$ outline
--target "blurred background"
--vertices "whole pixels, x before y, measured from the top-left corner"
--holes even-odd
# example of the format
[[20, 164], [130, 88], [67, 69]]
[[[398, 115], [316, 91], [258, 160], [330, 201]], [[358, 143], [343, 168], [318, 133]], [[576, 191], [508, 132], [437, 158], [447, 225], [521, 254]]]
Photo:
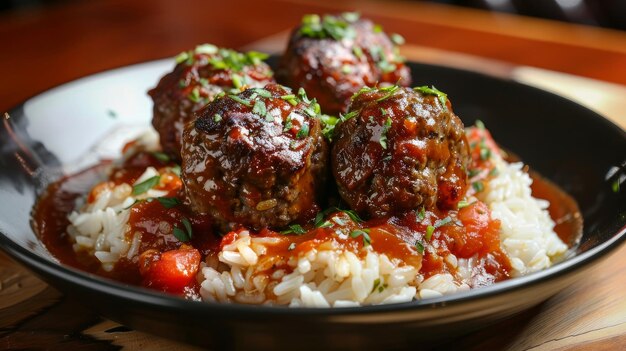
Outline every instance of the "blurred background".
[[[521, 15], [602, 27], [626, 30], [626, 0], [620, 0], [412, 0], [417, 1], [440, 3], [458, 6], [475, 8], [484, 10], [516, 14]], [[49, 6], [79, 2], [78, 0], [2, 0], [0, 4], [0, 11], [22, 11], [35, 10]]]

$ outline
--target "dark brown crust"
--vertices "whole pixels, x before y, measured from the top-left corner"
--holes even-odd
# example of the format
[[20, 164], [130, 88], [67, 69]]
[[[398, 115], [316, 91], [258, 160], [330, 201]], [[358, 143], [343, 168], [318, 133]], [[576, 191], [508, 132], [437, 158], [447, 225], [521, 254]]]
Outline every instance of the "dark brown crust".
[[[322, 39], [303, 37], [300, 33], [300, 27], [296, 28], [292, 34], [286, 51], [282, 57], [277, 72], [277, 78], [280, 83], [296, 88], [302, 87], [313, 97], [317, 98], [325, 113], [333, 115], [346, 112], [352, 95], [364, 86], [384, 85], [387, 83], [407, 86], [411, 84], [410, 69], [402, 63], [393, 44], [384, 32], [375, 32], [373, 23], [368, 20], [359, 20], [351, 24], [355, 28], [356, 35], [353, 39], [347, 38], [338, 41], [330, 38]], [[384, 73], [380, 66], [381, 54], [385, 61], [396, 67], [390, 72]], [[361, 48], [362, 55], [355, 55], [355, 47]]]
[[[241, 71], [236, 72], [231, 69], [215, 69], [209, 64], [209, 60], [219, 54], [195, 53], [193, 62], [182, 62], [176, 65], [173, 71], [162, 77], [157, 86], [148, 92], [154, 103], [152, 124], [159, 134], [163, 151], [176, 160], [180, 160], [180, 155], [182, 134], [185, 124], [193, 120], [193, 113], [201, 108], [218, 94], [235, 88], [233, 82], [233, 74], [235, 73], [244, 78], [249, 87], [261, 87], [274, 81], [272, 72], [268, 65], [262, 62], [256, 65], [245, 65]], [[198, 89], [200, 100], [194, 102], [190, 98], [194, 89]]]
[[[357, 115], [336, 126], [333, 146], [331, 151], [332, 171], [342, 197], [354, 210], [372, 217], [382, 217], [420, 208], [432, 209], [437, 205], [443, 209], [453, 208], [464, 195], [467, 187], [466, 168], [470, 159], [463, 124], [453, 112], [449, 101], [444, 108], [435, 95], [425, 95], [408, 88], [399, 88], [387, 98], [389, 91], [374, 90], [357, 95], [350, 108], [351, 112], [357, 110]], [[380, 141], [383, 134], [387, 138], [386, 143]], [[389, 117], [390, 127], [385, 126]]]
[[[327, 160], [327, 145], [321, 133], [320, 118], [309, 116], [305, 110], [312, 111], [309, 105], [301, 101], [294, 106], [280, 97], [293, 93], [282, 86], [271, 84], [264, 88], [272, 94], [270, 98], [259, 97], [255, 89], [249, 89], [236, 96], [253, 102], [248, 107], [228, 96], [218, 98], [199, 111], [197, 120], [187, 125], [183, 135], [182, 174], [188, 196], [195, 212], [211, 214], [222, 229], [229, 229], [231, 222], [258, 229], [265, 227], [281, 228], [294, 221], [302, 221], [311, 218], [319, 209], [316, 199], [316, 194], [323, 184]], [[270, 121], [253, 111], [254, 99], [263, 101], [272, 120]], [[307, 136], [297, 134], [305, 123], [310, 127]], [[291, 127], [284, 127], [291, 115]]]

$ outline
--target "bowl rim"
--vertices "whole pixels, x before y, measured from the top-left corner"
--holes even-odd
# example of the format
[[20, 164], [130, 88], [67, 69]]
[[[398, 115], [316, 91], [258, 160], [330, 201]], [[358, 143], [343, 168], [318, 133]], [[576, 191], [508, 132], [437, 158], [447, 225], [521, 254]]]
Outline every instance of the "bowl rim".
[[[173, 309], [177, 311], [193, 311], [197, 313], [213, 312], [240, 318], [260, 315], [276, 317], [285, 317], [301, 315], [314, 316], [339, 316], [409, 312], [415, 312], [437, 308], [448, 308], [521, 290], [544, 283], [548, 280], [587, 268], [594, 262], [606, 258], [626, 241], [626, 223], [609, 239], [589, 250], [561, 261], [546, 269], [523, 276], [514, 278], [488, 286], [439, 297], [400, 303], [353, 307], [327, 308], [275, 306], [193, 301], [141, 287], [126, 284], [77, 269], [54, 261], [36, 254], [10, 239], [5, 233], [0, 230], [0, 249], [24, 266], [47, 281], [56, 279], [94, 291], [98, 294], [108, 295], [140, 305], [149, 305], [155, 308]], [[565, 103], [574, 104], [583, 109], [608, 128], [613, 129], [626, 140], [626, 131], [602, 115], [578, 103], [560, 95], [508, 78], [487, 73], [407, 60], [407, 64], [461, 72], [496, 80], [508, 84], [512, 84], [560, 99]], [[48, 92], [94, 77], [133, 69], [140, 66], [168, 61], [163, 58], [103, 70], [51, 87], [32, 96], [9, 110], [11, 118], [23, 118], [23, 106], [30, 100]]]

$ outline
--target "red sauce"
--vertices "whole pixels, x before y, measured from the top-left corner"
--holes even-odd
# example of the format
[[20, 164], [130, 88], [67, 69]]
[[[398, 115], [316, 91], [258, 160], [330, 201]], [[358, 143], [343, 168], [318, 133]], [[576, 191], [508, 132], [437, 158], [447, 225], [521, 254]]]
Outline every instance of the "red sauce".
[[[102, 177], [111, 164], [107, 162], [51, 184], [35, 206], [33, 214], [33, 227], [46, 247], [60, 262], [83, 270], [130, 284], [141, 285], [191, 298], [198, 298], [199, 287], [195, 277], [201, 261], [216, 255], [223, 246], [234, 242], [243, 228], [221, 236], [215, 232], [209, 216], [194, 215], [186, 202], [180, 180], [172, 170], [174, 164], [161, 160], [153, 154], [141, 152], [124, 161], [122, 165], [112, 170], [108, 181]], [[267, 256], [277, 256], [277, 261], [286, 262], [289, 257], [326, 244], [364, 255], [363, 246], [370, 245], [373, 250], [419, 268], [425, 279], [437, 273], [449, 272], [454, 274], [457, 268], [445, 259], [450, 253], [460, 259], [475, 257], [478, 262], [472, 273], [471, 287], [488, 285], [509, 278], [510, 263], [500, 247], [499, 234], [500, 222], [492, 218], [487, 206], [479, 201], [455, 210], [412, 211], [399, 216], [375, 219], [367, 222], [357, 221], [347, 212], [338, 211], [325, 215], [322, 226], [317, 228], [312, 224], [292, 229], [292, 233], [281, 233], [267, 229], [251, 234], [255, 236], [280, 238], [280, 244], [268, 246]], [[65, 231], [68, 225], [67, 215], [73, 210], [77, 199], [90, 191], [95, 184], [101, 183], [91, 191], [87, 199], [93, 201], [99, 189], [125, 183], [134, 183], [147, 167], [160, 168], [162, 181], [156, 188], [167, 192], [166, 198], [176, 199], [176, 206], [166, 206], [157, 199], [147, 200], [134, 204], [131, 209], [127, 239], [130, 243], [135, 234], [141, 234], [140, 254], [131, 260], [121, 258], [112, 271], [105, 271], [94, 257], [84, 252], [75, 253]], [[582, 231], [582, 220], [574, 200], [555, 186], [532, 173], [534, 196], [550, 200], [550, 214], [557, 223], [556, 231], [564, 242], [574, 246]], [[472, 181], [483, 181], [492, 175], [493, 164], [485, 160], [480, 161], [481, 145], [472, 145], [471, 149], [474, 156]], [[174, 228], [185, 229], [185, 220], [191, 225], [193, 236], [184, 243], [173, 234]], [[495, 145], [488, 134], [478, 134], [468, 140], [478, 140], [496, 151]]]

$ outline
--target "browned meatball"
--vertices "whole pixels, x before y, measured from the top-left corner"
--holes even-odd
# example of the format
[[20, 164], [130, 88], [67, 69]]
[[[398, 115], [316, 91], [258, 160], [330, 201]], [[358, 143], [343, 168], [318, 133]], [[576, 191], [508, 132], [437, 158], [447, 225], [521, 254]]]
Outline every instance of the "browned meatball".
[[198, 110], [214, 98], [216, 94], [226, 91], [238, 91], [246, 87], [261, 87], [274, 81], [272, 72], [268, 65], [261, 61], [268, 55], [255, 52], [250, 52], [245, 54], [226, 49], [218, 48], [212, 45], [204, 44], [197, 47], [193, 50], [181, 53], [176, 59], [177, 64], [173, 71], [163, 77], [155, 88], [149, 91], [154, 103], [152, 124], [159, 134], [162, 147], [164, 151], [176, 160], [180, 159], [182, 131], [186, 123], [193, 119], [193, 113]]
[[[308, 15], [303, 17], [302, 24], [294, 30], [277, 71], [277, 78], [279, 82], [295, 88], [302, 87], [312, 96], [316, 98], [326, 113], [335, 114], [346, 112], [352, 95], [364, 86], [384, 85], [388, 83], [408, 86], [411, 82], [410, 71], [398, 54], [398, 48], [381, 29], [370, 21], [360, 19], [354, 14], [345, 14], [340, 16], [325, 15], [322, 20], [318, 15]], [[392, 38], [401, 38], [396, 34]]]
[[227, 230], [235, 223], [258, 229], [265, 227], [281, 228], [293, 221], [307, 221], [319, 211], [315, 195], [324, 180], [328, 149], [326, 142], [322, 135], [319, 105], [307, 98], [302, 89], [296, 95], [288, 88], [273, 83], [263, 88], [248, 89], [237, 95], [226, 95], [217, 98], [197, 113], [197, 120], [187, 125], [183, 134], [182, 165], [182, 175], [188, 197], [195, 211], [211, 214], [222, 229]]
[[467, 187], [466, 168], [470, 159], [468, 146], [461, 120], [454, 114], [445, 94], [433, 88], [424, 87], [412, 89], [393, 86], [385, 88], [365, 88], [355, 96], [349, 112], [336, 127], [334, 133], [334, 142], [331, 153], [332, 169], [341, 196], [354, 210], [372, 217], [380, 217], [420, 208], [433, 209], [437, 204], [440, 209], [452, 209], [465, 194]]

